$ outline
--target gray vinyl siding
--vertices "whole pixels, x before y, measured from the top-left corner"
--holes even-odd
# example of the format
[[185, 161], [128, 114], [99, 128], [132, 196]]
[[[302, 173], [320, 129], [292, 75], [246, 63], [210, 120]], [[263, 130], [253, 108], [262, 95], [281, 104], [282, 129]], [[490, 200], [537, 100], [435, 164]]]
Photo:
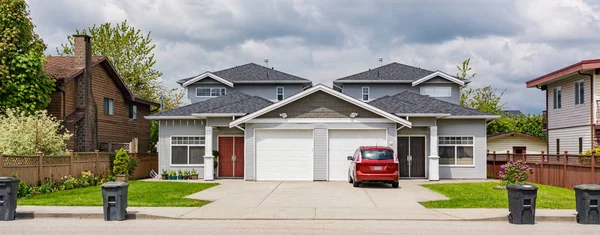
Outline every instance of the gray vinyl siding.
[[314, 132], [314, 167], [313, 171], [314, 175], [314, 180], [327, 180], [328, 166], [328, 130], [324, 128], [315, 128], [313, 134]]
[[582, 150], [584, 151], [592, 147], [591, 138], [591, 126], [584, 126], [580, 127], [576, 127], [560, 129], [552, 130], [548, 130], [548, 154], [557, 154], [556, 149], [556, 139], [560, 139], [560, 155], [567, 151], [571, 154], [578, 154], [579, 144], [579, 138], [583, 138], [582, 141]]
[[408, 119], [412, 124], [413, 127], [434, 126], [436, 125], [436, 118], [430, 117], [409, 117], [409, 119]]
[[[327, 129], [387, 129], [388, 135], [388, 145], [390, 145], [390, 140], [394, 147], [396, 144], [396, 125], [393, 123], [304, 123], [300, 124], [292, 123], [247, 123], [245, 130], [246, 143], [245, 148], [245, 180], [255, 180], [255, 151], [255, 129], [308, 129], [313, 130], [315, 137], [321, 139], [322, 135], [318, 133], [325, 129], [325, 135], [327, 135]], [[323, 154], [327, 157], [328, 149], [326, 149], [324, 154], [319, 149], [318, 151], [315, 144], [313, 151], [315, 161], [315, 165], [317, 159], [322, 160]], [[321, 180], [323, 176], [322, 171], [317, 175], [317, 168], [315, 167], [314, 180]], [[320, 167], [324, 167], [325, 175], [326, 178], [327, 166], [327, 159]], [[329, 142], [326, 138], [324, 145], [325, 145]]]
[[414, 87], [413, 87], [411, 83], [370, 83], [367, 81], [364, 83], [349, 83], [343, 84], [343, 93], [357, 99], [362, 100], [362, 87], [366, 87], [366, 86], [370, 88], [370, 101], [387, 95], [388, 96], [395, 95], [403, 91], [408, 90], [416, 93], [420, 93], [420, 86], [451, 86], [451, 97], [445, 98], [435, 98], [437, 99], [457, 104], [459, 104], [460, 100], [460, 88], [458, 84], [452, 83], [431, 82], [431, 80]]
[[486, 160], [487, 141], [486, 130], [486, 121], [482, 119], [478, 120], [476, 119], [462, 120], [440, 119], [438, 122], [438, 136], [474, 136], [474, 148], [473, 152], [474, 156], [474, 166], [444, 166], [440, 165], [439, 174], [440, 172], [440, 178], [449, 179], [486, 179], [486, 170], [487, 165]]
[[201, 87], [221, 87], [226, 88], [226, 94], [234, 92], [241, 92], [249, 95], [261, 97], [272, 101], [276, 101], [276, 87], [284, 87], [284, 98], [289, 97], [302, 91], [302, 84], [234, 84], [234, 87], [231, 87], [209, 78], [206, 78], [188, 86], [187, 88], [187, 95], [191, 102], [194, 103], [207, 100], [212, 97], [196, 97], [196, 88]]
[[[570, 77], [548, 85], [548, 128], [552, 129], [579, 126], [584, 125], [591, 125], [590, 114], [590, 81], [589, 76], [575, 75]], [[575, 81], [584, 80], [584, 104], [580, 105], [575, 105], [574, 88]], [[561, 109], [554, 109], [553, 105], [554, 99], [554, 89], [557, 87], [561, 87], [561, 91], [562, 95], [561, 100]]]
[[204, 167], [184, 167], [178, 166], [171, 167], [170, 163], [171, 157], [171, 136], [180, 135], [198, 135], [205, 136], [205, 121], [198, 119], [200, 120], [159, 120], [159, 140], [158, 144], [159, 164], [159, 172], [163, 170], [184, 170], [197, 169], [200, 178], [203, 178]]

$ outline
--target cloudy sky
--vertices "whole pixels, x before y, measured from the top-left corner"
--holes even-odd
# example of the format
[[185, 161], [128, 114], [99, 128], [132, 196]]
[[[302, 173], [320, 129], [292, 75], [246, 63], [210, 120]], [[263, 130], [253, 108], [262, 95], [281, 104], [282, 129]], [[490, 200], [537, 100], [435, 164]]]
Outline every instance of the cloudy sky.
[[168, 86], [177, 87], [176, 80], [206, 71], [214, 71], [251, 62], [263, 64], [263, 58], [270, 58], [268, 66], [312, 80], [314, 84], [321, 83], [330, 85], [334, 79], [379, 66], [378, 57], [383, 57], [384, 63], [397, 62], [433, 70], [441, 70], [454, 75], [457, 71], [456, 65], [471, 57], [471, 66], [477, 75], [470, 86], [477, 87], [489, 85], [501, 90], [506, 89], [503, 100], [508, 108], [537, 113], [544, 109], [544, 93], [536, 89], [526, 89], [525, 81], [585, 59], [600, 58], [600, 1], [528, 1], [524, 0], [514, 1], [466, 1], [378, 1], [318, 0], [276, 1], [267, 0], [177, 1], [145, 0], [133, 1], [28, 0], [36, 30], [48, 45], [47, 54], [56, 54], [55, 48], [66, 42], [66, 35], [83, 28], [107, 22], [119, 23], [125, 20], [138, 29], [150, 33], [156, 46], [156, 68], [164, 73], [163, 78]]

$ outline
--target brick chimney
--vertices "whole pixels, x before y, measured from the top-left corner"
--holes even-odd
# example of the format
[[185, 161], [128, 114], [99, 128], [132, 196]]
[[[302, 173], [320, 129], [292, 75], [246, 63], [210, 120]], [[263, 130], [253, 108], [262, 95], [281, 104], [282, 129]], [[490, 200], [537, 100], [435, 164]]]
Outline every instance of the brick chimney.
[[92, 56], [91, 37], [87, 35], [73, 35], [74, 39], [74, 67], [77, 68], [83, 69], [83, 73], [76, 79], [76, 102], [75, 106], [77, 112], [83, 113], [83, 118], [77, 122], [75, 130], [75, 151], [91, 152], [97, 149], [97, 110], [92, 91]]

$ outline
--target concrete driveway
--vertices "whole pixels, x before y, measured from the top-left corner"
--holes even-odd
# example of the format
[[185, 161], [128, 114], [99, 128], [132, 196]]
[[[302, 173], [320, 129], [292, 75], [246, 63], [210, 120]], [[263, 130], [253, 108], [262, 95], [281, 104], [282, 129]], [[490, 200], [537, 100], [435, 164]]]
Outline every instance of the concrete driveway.
[[430, 182], [425, 180], [406, 180], [400, 182], [400, 188], [395, 189], [385, 184], [363, 184], [359, 189], [346, 182], [251, 182], [232, 180], [220, 180], [221, 185], [189, 196], [188, 198], [213, 201], [212, 203], [190, 213], [188, 217], [219, 218], [303, 218], [311, 219], [318, 218], [340, 219], [345, 218], [360, 218], [366, 216], [370, 218], [400, 219], [409, 215], [413, 218], [419, 219], [419, 215], [425, 216], [421, 219], [430, 219], [448, 216], [425, 208], [417, 202], [436, 200], [443, 200], [448, 198], [418, 185]]

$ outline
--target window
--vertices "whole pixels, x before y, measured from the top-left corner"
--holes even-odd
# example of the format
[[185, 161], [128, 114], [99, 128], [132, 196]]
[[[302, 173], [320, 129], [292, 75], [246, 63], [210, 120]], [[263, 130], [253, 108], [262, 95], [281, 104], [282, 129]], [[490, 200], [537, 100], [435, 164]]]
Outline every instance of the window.
[[276, 90], [276, 97], [277, 101], [280, 101], [284, 99], [284, 87], [277, 87]]
[[201, 136], [171, 136], [171, 165], [204, 165], [205, 143], [205, 137]]
[[104, 114], [107, 115], [114, 115], [114, 99], [104, 98]]
[[579, 143], [578, 141], [579, 145], [578, 146], [579, 154], [582, 154], [583, 151], [582, 150], [583, 145], [582, 147], [583, 143], [582, 145], [582, 138], [579, 138]]
[[473, 141], [473, 137], [439, 137], [439, 155], [440, 159], [439, 161], [440, 165], [474, 165], [473, 156], [474, 145]]
[[431, 97], [450, 97], [452, 96], [451, 91], [451, 87], [447, 87], [427, 86], [423, 86], [420, 88], [420, 92], [422, 96], [423, 95]]
[[556, 139], [556, 154], [560, 154], [560, 140], [558, 139]]
[[553, 109], [560, 109], [561, 107], [561, 103], [562, 95], [561, 88], [559, 87], [553, 89]]
[[363, 151], [362, 152], [362, 159], [365, 160], [393, 160], [394, 158], [394, 156], [393, 151], [389, 150], [365, 150]]
[[369, 101], [370, 97], [370, 88], [368, 87], [362, 87], [362, 100], [365, 101]]
[[584, 103], [584, 81], [579, 81], [575, 83], [575, 88], [574, 92], [575, 96], [575, 105], [585, 104]]
[[222, 96], [226, 94], [226, 88], [215, 88], [203, 87], [200, 87], [196, 88], [196, 96], [199, 97], [215, 97]]
[[137, 105], [133, 104], [130, 105], [129, 114], [129, 119], [134, 120], [138, 119], [137, 118]]

